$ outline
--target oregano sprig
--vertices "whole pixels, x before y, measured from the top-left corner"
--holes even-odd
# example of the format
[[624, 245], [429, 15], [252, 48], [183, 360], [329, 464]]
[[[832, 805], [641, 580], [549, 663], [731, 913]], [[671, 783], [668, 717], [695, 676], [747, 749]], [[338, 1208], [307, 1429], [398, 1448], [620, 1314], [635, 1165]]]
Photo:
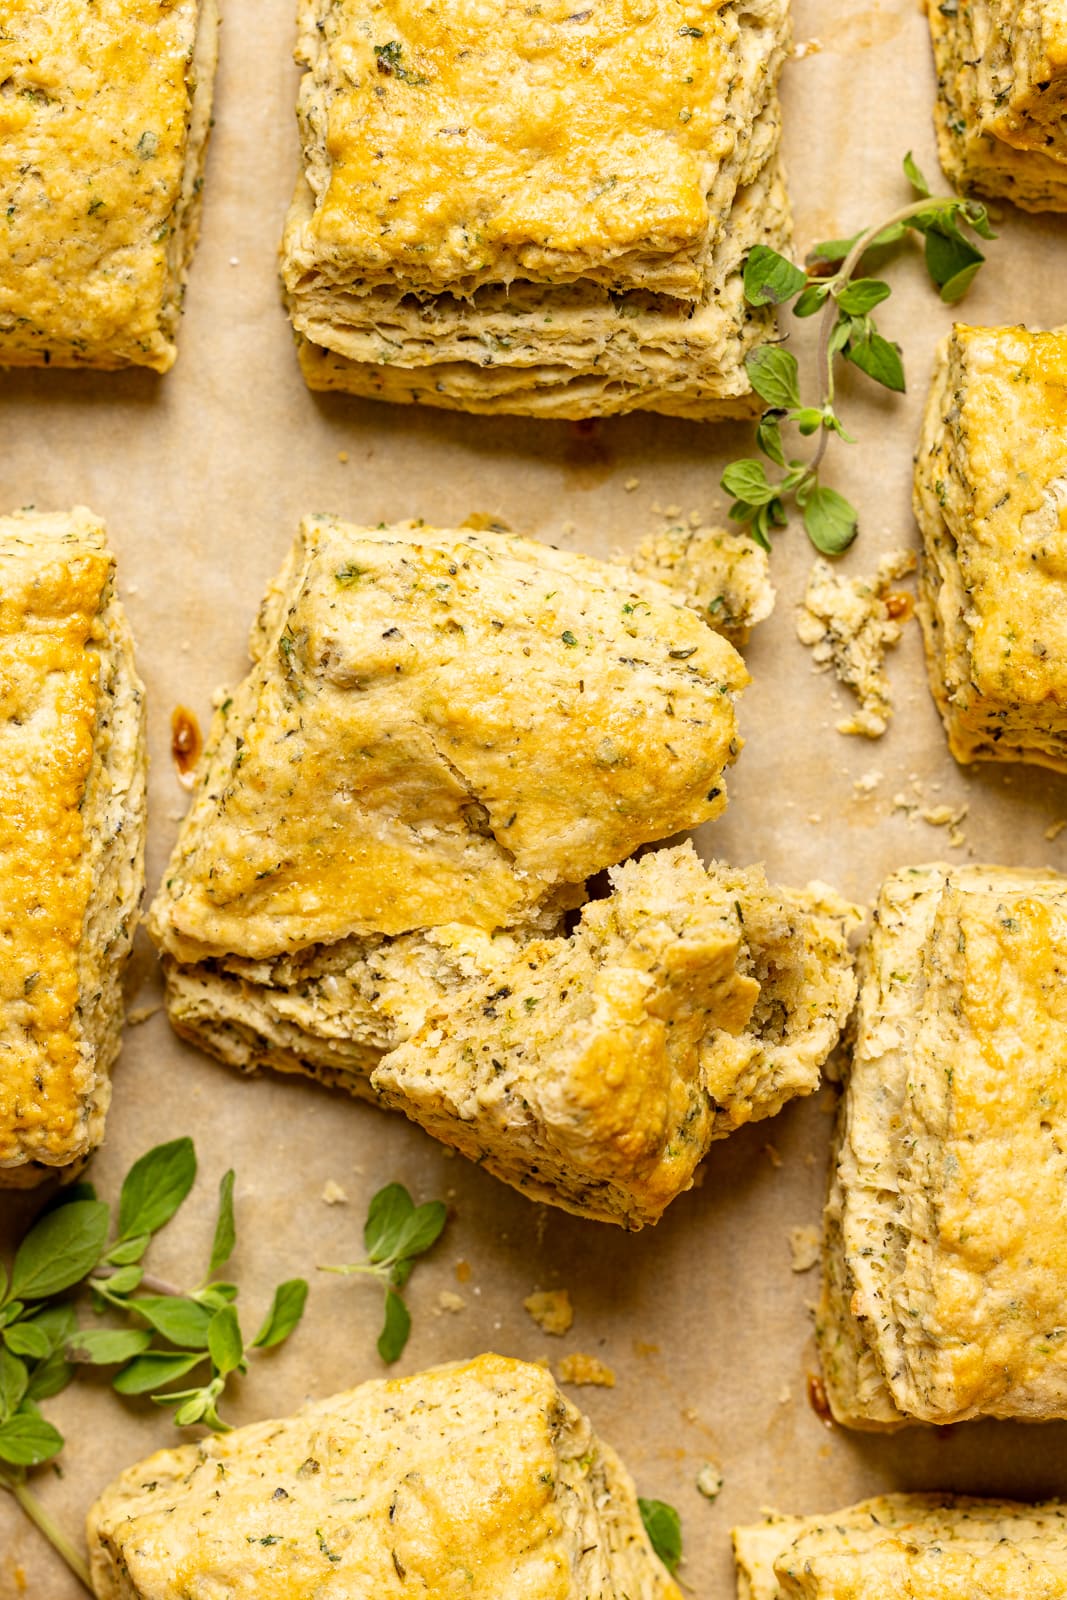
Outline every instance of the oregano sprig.
[[[802, 400], [798, 359], [780, 346], [762, 345], [750, 353], [745, 362], [752, 387], [767, 406], [758, 425], [756, 442], [763, 456], [782, 472], [769, 478], [764, 460], [749, 457], [730, 464], [720, 484], [733, 498], [730, 517], [746, 526], [755, 541], [769, 551], [771, 531], [787, 524], [786, 504], [791, 498], [800, 509], [810, 541], [825, 555], [838, 555], [851, 544], [858, 530], [858, 511], [844, 496], [821, 482], [820, 469], [832, 436], [855, 443], [836, 412], [835, 366], [839, 356], [892, 392], [905, 392], [905, 377], [900, 347], [879, 333], [873, 312], [892, 295], [889, 283], [862, 273], [878, 256], [912, 234], [923, 237], [926, 268], [944, 303], [955, 304], [967, 291], [986, 258], [972, 236], [995, 239], [984, 205], [957, 196], [933, 197], [928, 183], [909, 152], [903, 168], [917, 198], [890, 217], [850, 238], [817, 244], [802, 268], [767, 246], [757, 246], [749, 253], [744, 270], [744, 296], [752, 307], [793, 305], [794, 316], [821, 316], [816, 367], [820, 391], [814, 405]], [[782, 427], [792, 425], [803, 438], [818, 436], [818, 444], [808, 459], [787, 456]]]
[[447, 1218], [447, 1208], [443, 1202], [431, 1201], [416, 1207], [407, 1188], [394, 1182], [382, 1188], [371, 1199], [364, 1228], [365, 1260], [359, 1263], [320, 1267], [322, 1271], [343, 1275], [364, 1275], [378, 1280], [385, 1288], [384, 1324], [376, 1346], [382, 1359], [389, 1364], [398, 1360], [406, 1345], [411, 1329], [410, 1314], [400, 1291], [409, 1279], [416, 1259], [427, 1252], [439, 1238]]
[[[113, 1229], [111, 1210], [85, 1182], [62, 1191], [22, 1238], [9, 1273], [0, 1263], [0, 1481], [91, 1593], [88, 1571], [78, 1551], [37, 1500], [28, 1483], [29, 1470], [55, 1458], [63, 1448], [63, 1434], [41, 1414], [40, 1404], [68, 1386], [80, 1365], [117, 1367], [112, 1386], [122, 1395], [147, 1395], [159, 1405], [175, 1407], [175, 1424], [227, 1429], [217, 1407], [232, 1374], [246, 1371], [251, 1353], [278, 1345], [294, 1330], [303, 1313], [309, 1286], [300, 1278], [278, 1286], [266, 1317], [251, 1342], [243, 1339], [237, 1313], [238, 1286], [217, 1278], [237, 1242], [233, 1203], [234, 1174], [228, 1171], [220, 1185], [218, 1215], [207, 1275], [189, 1294], [147, 1272], [141, 1263], [154, 1235], [172, 1219], [192, 1189], [198, 1167], [192, 1141], [184, 1137], [156, 1147], [134, 1163], [122, 1184]], [[93, 1311], [123, 1318], [123, 1327], [80, 1325], [72, 1296], [87, 1287]], [[208, 1368], [203, 1384], [179, 1392], [168, 1387], [202, 1366]]]

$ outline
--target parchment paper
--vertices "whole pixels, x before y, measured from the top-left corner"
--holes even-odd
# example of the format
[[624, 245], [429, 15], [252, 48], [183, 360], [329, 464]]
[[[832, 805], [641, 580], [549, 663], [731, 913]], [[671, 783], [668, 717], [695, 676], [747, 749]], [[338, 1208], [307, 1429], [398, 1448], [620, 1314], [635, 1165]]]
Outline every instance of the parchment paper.
[[[873, 1438], [827, 1429], [806, 1400], [817, 1273], [792, 1273], [787, 1230], [819, 1220], [834, 1094], [830, 1089], [715, 1147], [702, 1186], [673, 1205], [661, 1225], [636, 1237], [529, 1203], [403, 1121], [296, 1080], [245, 1079], [177, 1042], [160, 1013], [127, 1033], [106, 1139], [91, 1176], [110, 1198], [129, 1163], [150, 1144], [188, 1130], [196, 1139], [202, 1178], [184, 1213], [153, 1249], [155, 1271], [194, 1286], [206, 1260], [218, 1177], [236, 1163], [240, 1277], [247, 1324], [255, 1326], [275, 1281], [302, 1272], [315, 1279], [306, 1322], [283, 1352], [260, 1360], [226, 1410], [246, 1422], [383, 1373], [374, 1348], [381, 1306], [373, 1286], [314, 1274], [315, 1264], [358, 1258], [367, 1199], [390, 1179], [455, 1207], [444, 1239], [408, 1287], [415, 1328], [398, 1372], [494, 1349], [527, 1358], [595, 1353], [615, 1370], [616, 1388], [570, 1390], [628, 1462], [642, 1493], [674, 1502], [684, 1516], [686, 1582], [708, 1600], [733, 1594], [727, 1529], [771, 1504], [786, 1511], [828, 1510], [882, 1488], [925, 1488], [1040, 1496], [1067, 1493], [1067, 1427], [990, 1424]], [[107, 517], [150, 696], [152, 759], [149, 885], [153, 890], [186, 800], [169, 752], [171, 710], [183, 702], [207, 722], [213, 688], [243, 672], [246, 629], [305, 509], [373, 522], [418, 516], [446, 526], [481, 511], [545, 540], [605, 554], [662, 525], [661, 507], [722, 518], [721, 465], [749, 448], [749, 432], [642, 416], [585, 426], [480, 419], [308, 394], [300, 379], [276, 284], [276, 248], [297, 165], [292, 0], [228, 0], [201, 243], [191, 278], [177, 366], [169, 376], [42, 373], [0, 375], [0, 507], [90, 505]], [[1049, 843], [1044, 829], [1067, 812], [1067, 784], [1033, 769], [954, 766], [925, 685], [915, 624], [890, 664], [898, 715], [877, 744], [834, 732], [842, 708], [794, 636], [794, 612], [813, 554], [798, 527], [777, 539], [778, 612], [757, 630], [747, 655], [754, 681], [740, 705], [747, 746], [732, 774], [726, 818], [703, 832], [701, 848], [739, 862], [760, 859], [784, 882], [819, 877], [866, 901], [890, 868], [946, 854], [948, 834], [891, 807], [917, 781], [928, 805], [967, 801], [966, 845], [949, 854], [1011, 864], [1067, 866], [1067, 838]], [[910, 147], [933, 178], [933, 69], [919, 0], [796, 0], [796, 39], [808, 49], [784, 74], [786, 144], [801, 248], [873, 221], [908, 198], [899, 162]], [[935, 343], [950, 324], [914, 258], [892, 267], [894, 294], [880, 321], [904, 345], [911, 392], [901, 401], [845, 380], [843, 405], [860, 445], [833, 448], [832, 480], [863, 507], [863, 531], [845, 570], [872, 572], [880, 552], [915, 540], [908, 493], [912, 452]], [[76, 1531], [92, 1498], [121, 1467], [179, 1438], [165, 1413], [113, 1397], [103, 1381], [82, 1380], [44, 1409], [68, 1435], [60, 1472], [37, 1475], [42, 1498]], [[1061, 321], [1065, 225], [1004, 210], [1003, 233], [962, 313], [976, 323]], [[71, 1600], [81, 1591], [12, 1504], [0, 1498], [0, 1597]], [[577, 1313], [566, 1339], [547, 1338], [521, 1308], [534, 1287], [568, 1287]], [[697, 1494], [695, 1476], [707, 1459], [722, 1467], [726, 1485], [714, 1505]], [[152, 954], [141, 936], [137, 1006], [158, 999]], [[9, 1230], [40, 1201], [4, 1197], [0, 1211]], [[344, 1187], [350, 1203], [328, 1207], [320, 1197], [328, 1179]], [[791, 321], [797, 353], [811, 355], [811, 326]], [[853, 783], [872, 770], [884, 775], [864, 798]], [[444, 1289], [463, 1296], [462, 1311], [439, 1310]]]

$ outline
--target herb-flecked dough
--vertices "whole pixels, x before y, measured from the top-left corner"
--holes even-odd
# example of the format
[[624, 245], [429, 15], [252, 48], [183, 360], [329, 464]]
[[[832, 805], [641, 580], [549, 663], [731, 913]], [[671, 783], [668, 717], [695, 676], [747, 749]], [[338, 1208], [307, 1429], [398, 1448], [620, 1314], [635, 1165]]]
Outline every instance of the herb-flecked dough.
[[68, 514], [17, 513], [0, 519], [0, 939], [5, 956], [0, 964], [0, 1185], [25, 1186], [64, 1168], [70, 1173], [101, 1141], [123, 1018], [122, 975], [137, 924], [144, 884], [145, 784], [144, 692], [134, 666], [131, 634], [114, 588], [114, 563], [100, 519], [81, 507]]
[[414, 8], [400, 0], [302, 0], [298, 56], [305, 70], [298, 104], [305, 164], [283, 238], [283, 277], [306, 380], [313, 387], [462, 410], [579, 417], [647, 408], [696, 418], [750, 414], [755, 406], [743, 359], [756, 342], [773, 334], [773, 311], [746, 306], [740, 281], [744, 257], [757, 242], [787, 249], [791, 224], [780, 170], [777, 84], [790, 33], [787, 0], [700, 0], [665, 7], [646, 0], [607, 0], [579, 12], [566, 0], [530, 7], [518, 0]]
[[97, 1600], [178, 1600], [224, 1594], [231, 1600], [361, 1600], [367, 1596], [461, 1596], [473, 1600], [681, 1600], [681, 1592], [654, 1554], [642, 1523], [633, 1483], [619, 1459], [540, 1367], [490, 1354], [405, 1378], [373, 1382], [309, 1406], [295, 1417], [262, 1423], [153, 1456], [126, 1471], [106, 1490], [89, 1514], [87, 1536]]
[[218, 26], [216, 0], [93, 0], [5, 0], [0, 37], [0, 206], [4, 226], [0, 268], [0, 365], [117, 368], [135, 364], [164, 372], [174, 363], [185, 278], [198, 231], [203, 164], [210, 125]]

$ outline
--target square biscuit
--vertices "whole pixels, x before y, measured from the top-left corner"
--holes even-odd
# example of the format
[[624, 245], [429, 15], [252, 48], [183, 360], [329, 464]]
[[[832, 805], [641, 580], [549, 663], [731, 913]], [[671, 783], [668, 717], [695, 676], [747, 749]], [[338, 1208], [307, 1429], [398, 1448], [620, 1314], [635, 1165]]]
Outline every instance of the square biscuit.
[[1025, 761], [1064, 771], [1067, 763], [1067, 332], [957, 326], [940, 350], [916, 463], [915, 508], [923, 541], [918, 610], [923, 629], [932, 690], [944, 720], [952, 752], [961, 763], [977, 760]]
[[475, 12], [453, 0], [429, 13], [399, 0], [303, 0], [298, 58], [306, 68], [299, 106], [305, 161], [283, 240], [283, 277], [309, 385], [466, 410], [580, 416], [644, 407], [688, 415], [745, 414], [754, 408], [743, 355], [773, 325], [769, 312], [746, 306], [740, 287], [743, 258], [757, 242], [788, 243], [788, 208], [779, 172], [777, 78], [789, 30], [785, 0], [707, 0], [666, 11], [643, 0], [613, 0], [578, 13], [562, 0], [532, 10], [515, 0], [497, 0]]
[[841, 1108], [826, 1213], [823, 1292], [816, 1328], [828, 1397], [835, 1418], [849, 1427], [886, 1430], [911, 1422], [949, 1424], [981, 1416], [1041, 1420], [1067, 1417], [1067, 1243], [1062, 1216], [1067, 1169], [1067, 880], [1053, 873], [990, 867], [933, 865], [897, 871], [883, 885], [869, 942], [863, 955], [853, 1054]]
[[109, 1070], [118, 1051], [123, 1015], [121, 980], [135, 930], [144, 883], [145, 753], [143, 690], [134, 670], [130, 632], [113, 587], [114, 564], [101, 522], [82, 508], [67, 515], [24, 512], [0, 519], [0, 976], [0, 1184], [22, 1186], [81, 1162], [101, 1140], [110, 1091]]
[[1008, 199], [1027, 211], [1067, 210], [1067, 0], [1046, 0], [1021, 6], [1017, 0], [957, 0], [927, 6], [939, 82], [935, 119], [942, 168], [957, 188]]
[[733, 1529], [739, 1600], [885, 1600], [889, 1596], [913, 1596], [928, 1600], [1049, 1600], [1067, 1593], [1067, 1505], [1055, 1503], [1036, 1505], [935, 1495], [887, 1494], [823, 1516], [791, 1517], [769, 1514], [763, 1523]]
[[0, 39], [0, 210], [5, 215], [4, 248], [0, 258], [0, 365], [113, 368], [139, 364], [163, 373], [174, 363], [185, 275], [198, 232], [201, 176], [210, 123], [218, 24], [216, 0], [98, 0], [90, 7], [74, 0], [8, 0]]

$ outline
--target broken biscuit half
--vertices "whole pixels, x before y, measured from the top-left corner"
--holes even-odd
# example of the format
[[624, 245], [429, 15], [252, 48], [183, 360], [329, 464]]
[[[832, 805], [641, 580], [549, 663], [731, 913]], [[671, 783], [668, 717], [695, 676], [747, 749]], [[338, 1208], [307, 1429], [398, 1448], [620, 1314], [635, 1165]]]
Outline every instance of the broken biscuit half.
[[[194, 799], [150, 918], [166, 966], [169, 1015], [178, 1032], [236, 1066], [308, 1073], [404, 1114], [530, 1196], [630, 1228], [653, 1222], [686, 1187], [713, 1139], [813, 1088], [854, 997], [849, 938], [857, 913], [829, 891], [777, 891], [755, 869], [703, 868], [690, 845], [626, 857], [722, 810], [725, 766], [739, 750], [732, 699], [747, 678], [735, 650], [666, 589], [623, 568], [555, 551], [512, 535], [402, 528], [369, 530], [311, 518], [256, 624], [252, 673], [219, 707]], [[608, 881], [592, 899], [586, 881], [607, 867]]]

